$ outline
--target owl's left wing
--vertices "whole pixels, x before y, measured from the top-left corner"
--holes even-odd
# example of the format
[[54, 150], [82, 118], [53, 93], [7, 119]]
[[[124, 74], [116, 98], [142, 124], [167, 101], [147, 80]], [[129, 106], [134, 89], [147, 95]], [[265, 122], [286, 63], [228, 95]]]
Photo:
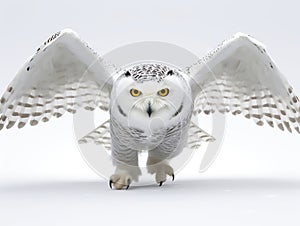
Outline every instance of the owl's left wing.
[[234, 115], [242, 114], [247, 118], [252, 118], [259, 125], [267, 124], [272, 127], [276, 126], [282, 130], [287, 130], [291, 132], [293, 129], [300, 133], [299, 125], [300, 121], [300, 106], [298, 98], [291, 87], [267, 52], [263, 44], [248, 35], [238, 33], [231, 38], [225, 41], [198, 62], [186, 70], [190, 75], [190, 83], [195, 101], [194, 114], [202, 112], [209, 114], [217, 111], [223, 113], [230, 112]]
[[112, 83], [111, 70], [98, 55], [81, 40], [75, 32], [69, 29], [65, 29], [54, 34], [39, 47], [33, 57], [30, 58], [20, 70], [5, 92], [0, 100], [0, 130], [5, 127], [8, 129], [16, 124], [20, 129], [28, 122], [32, 125], [36, 125], [40, 121], [47, 122], [52, 116], [59, 117], [65, 112], [75, 113], [78, 108], [83, 107], [89, 110], [99, 107], [104, 110], [108, 110], [110, 94]]

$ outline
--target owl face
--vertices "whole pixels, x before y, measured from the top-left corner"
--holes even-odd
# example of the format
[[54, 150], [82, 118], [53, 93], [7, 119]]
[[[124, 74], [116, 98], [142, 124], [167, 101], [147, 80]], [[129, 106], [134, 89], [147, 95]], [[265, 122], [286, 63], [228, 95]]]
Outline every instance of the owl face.
[[112, 91], [112, 97], [111, 99], [116, 101], [111, 102], [111, 114], [113, 114], [124, 119], [134, 119], [136, 124], [141, 124], [144, 122], [155, 119], [159, 119], [164, 122], [166, 122], [182, 116], [181, 115], [188, 106], [189, 101], [191, 94], [190, 88], [180, 72], [176, 69], [171, 68], [167, 66], [159, 64], [142, 64], [127, 69], [123, 73], [117, 80]]

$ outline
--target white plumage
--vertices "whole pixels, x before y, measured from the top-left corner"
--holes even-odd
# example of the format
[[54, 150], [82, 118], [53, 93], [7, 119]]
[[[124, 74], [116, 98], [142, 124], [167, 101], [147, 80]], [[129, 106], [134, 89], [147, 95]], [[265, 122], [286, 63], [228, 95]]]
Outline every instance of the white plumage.
[[161, 185], [166, 179], [167, 175], [174, 177], [173, 169], [167, 161], [180, 153], [184, 147], [196, 148], [200, 146], [201, 141], [211, 141], [215, 140], [191, 121], [192, 113], [197, 114], [202, 112], [209, 114], [217, 111], [222, 113], [230, 112], [234, 115], [241, 114], [248, 118], [252, 118], [257, 125], [268, 125], [292, 132], [293, 129], [299, 133], [300, 111], [299, 101], [292, 88], [280, 72], [262, 44], [250, 36], [240, 33], [225, 41], [203, 58], [186, 69], [182, 69], [162, 63], [139, 63], [128, 68], [116, 69], [101, 58], [70, 29], [66, 29], [51, 36], [24, 65], [9, 86], [0, 100], [0, 130], [6, 127], [8, 129], [16, 125], [21, 128], [27, 124], [36, 125], [41, 121], [46, 122], [53, 116], [58, 118], [66, 111], [75, 113], [77, 109], [82, 107], [88, 110], [93, 110], [98, 107], [105, 111], [110, 111], [110, 119], [81, 139], [80, 143], [93, 142], [103, 145], [112, 152], [113, 161], [116, 166], [116, 171], [111, 177], [110, 184], [118, 189], [129, 186], [132, 180], [137, 180], [140, 173], [138, 166], [138, 151], [147, 150], [149, 154], [147, 165], [149, 173], [155, 174], [157, 183]]
[[299, 125], [300, 119], [299, 110], [299, 100], [292, 88], [281, 73], [274, 62], [268, 54], [263, 44], [262, 44], [250, 36], [239, 33], [228, 40], [224, 41], [218, 48], [210, 53], [194, 65], [189, 68], [187, 72], [191, 74], [193, 95], [196, 98], [195, 103], [194, 113], [206, 112], [207, 114], [215, 111], [224, 112], [230, 112], [234, 115], [242, 114], [248, 118], [253, 118], [258, 125], [262, 125], [266, 123], [272, 127], [277, 126], [282, 130], [287, 130], [291, 132], [293, 128], [300, 134]]

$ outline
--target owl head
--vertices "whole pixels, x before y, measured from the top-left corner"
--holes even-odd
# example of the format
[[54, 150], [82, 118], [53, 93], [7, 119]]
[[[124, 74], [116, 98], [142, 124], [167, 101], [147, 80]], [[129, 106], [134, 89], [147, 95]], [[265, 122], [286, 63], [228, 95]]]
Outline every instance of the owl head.
[[176, 120], [186, 114], [187, 110], [191, 111], [192, 106], [191, 95], [191, 91], [184, 74], [179, 70], [166, 65], [155, 63], [142, 63], [125, 69], [116, 80], [111, 93], [111, 107], [110, 105], [111, 115], [119, 119], [128, 120], [129, 118], [134, 119], [134, 124], [142, 124], [150, 120], [156, 119], [158, 118], [165, 123], [169, 121]]

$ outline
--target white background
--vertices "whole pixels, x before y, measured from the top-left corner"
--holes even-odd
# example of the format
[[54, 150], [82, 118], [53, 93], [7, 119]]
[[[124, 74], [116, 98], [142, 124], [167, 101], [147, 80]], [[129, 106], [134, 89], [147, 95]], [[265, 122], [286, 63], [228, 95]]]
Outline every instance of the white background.
[[[212, 167], [203, 174], [198, 173], [201, 155], [201, 151], [197, 152], [192, 161], [177, 175], [175, 182], [168, 182], [161, 188], [156, 186], [134, 187], [127, 191], [113, 191], [108, 188], [106, 181], [98, 177], [86, 164], [81, 157], [74, 139], [71, 115], [65, 115], [60, 119], [31, 128], [5, 130], [0, 132], [0, 225], [6, 226], [45, 225], [152, 225], [166, 224], [229, 225], [299, 225], [300, 197], [300, 136], [265, 127], [260, 128], [251, 121], [240, 117], [228, 116], [225, 137], [220, 155]], [[35, 52], [36, 47], [55, 31], [68, 27], [73, 29], [97, 51], [102, 54], [122, 45], [138, 41], [153, 40], [169, 42], [183, 47], [201, 56], [225, 38], [239, 31], [250, 34], [266, 44], [270, 53], [298, 94], [300, 93], [299, 63], [300, 44], [299, 4], [294, 1], [285, 1], [281, 3], [270, 1], [213, 1], [87, 1], [82, 2], [53, 0], [48, 2], [33, 0], [25, 1], [0, 1], [0, 30], [1, 34], [0, 51], [0, 90], [4, 91], [6, 87], [27, 58]]]

